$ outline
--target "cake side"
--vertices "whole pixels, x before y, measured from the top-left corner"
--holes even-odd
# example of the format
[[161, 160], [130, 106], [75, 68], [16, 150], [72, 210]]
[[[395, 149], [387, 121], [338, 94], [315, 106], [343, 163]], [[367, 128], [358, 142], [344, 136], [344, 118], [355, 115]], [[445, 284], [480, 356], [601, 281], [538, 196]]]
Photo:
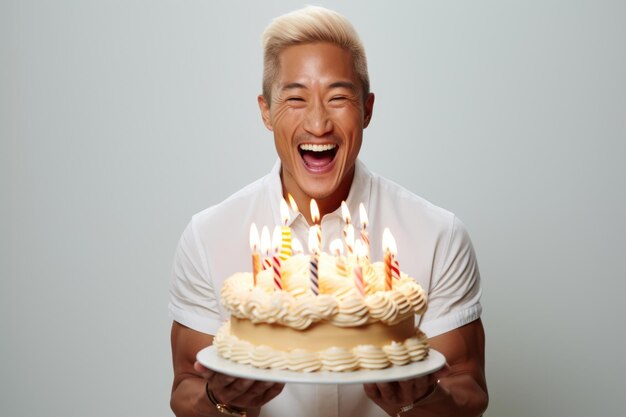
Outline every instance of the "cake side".
[[[232, 332], [230, 320], [221, 327], [214, 339], [214, 344], [220, 356], [238, 363], [247, 364], [260, 368], [268, 369], [289, 370], [300, 372], [313, 372], [323, 370], [337, 372], [347, 372], [362, 369], [374, 370], [387, 368], [392, 365], [399, 366], [422, 360], [428, 356], [428, 345], [426, 337], [422, 332], [414, 330], [411, 336], [399, 342], [392, 341], [381, 346], [370, 344], [357, 344], [353, 347], [345, 347], [332, 346], [318, 351], [306, 348], [294, 348], [285, 350], [263, 344], [257, 345], [236, 336]], [[407, 319], [409, 325], [413, 328], [413, 320]], [[308, 329], [303, 331], [304, 338]], [[269, 337], [264, 342], [273, 339]]]
[[415, 327], [415, 317], [424, 313], [427, 307], [425, 292], [415, 280], [402, 273], [390, 290], [385, 290], [384, 265], [380, 262], [362, 264], [364, 294], [358, 292], [352, 280], [354, 264], [345, 263], [340, 269], [334, 256], [322, 253], [319, 258], [319, 290], [316, 296], [311, 290], [309, 256], [299, 255], [291, 256], [282, 265], [282, 290], [276, 290], [271, 269], [259, 272], [255, 284], [251, 273], [237, 273], [227, 279], [222, 289], [222, 301], [232, 318], [221, 327], [214, 339], [214, 344], [220, 356], [233, 361], [262, 368], [308, 372], [322, 371], [347, 372], [362, 369], [382, 369], [392, 365], [399, 366], [424, 359], [428, 354], [427, 337]]

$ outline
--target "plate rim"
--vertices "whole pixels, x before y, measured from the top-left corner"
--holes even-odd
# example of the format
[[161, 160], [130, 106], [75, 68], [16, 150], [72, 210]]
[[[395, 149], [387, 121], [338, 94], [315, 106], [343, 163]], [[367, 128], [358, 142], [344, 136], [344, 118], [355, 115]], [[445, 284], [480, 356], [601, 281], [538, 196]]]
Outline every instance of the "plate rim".
[[343, 372], [321, 371], [307, 373], [287, 370], [279, 370], [258, 368], [253, 366], [234, 362], [219, 356], [214, 345], [210, 345], [200, 350], [196, 356], [196, 360], [202, 365], [211, 370], [241, 378], [284, 383], [325, 384], [356, 384], [405, 380], [433, 373], [442, 368], [446, 362], [444, 355], [429, 347], [429, 354], [424, 360], [415, 362], [402, 366], [393, 366], [379, 370], [360, 370], [352, 372]]

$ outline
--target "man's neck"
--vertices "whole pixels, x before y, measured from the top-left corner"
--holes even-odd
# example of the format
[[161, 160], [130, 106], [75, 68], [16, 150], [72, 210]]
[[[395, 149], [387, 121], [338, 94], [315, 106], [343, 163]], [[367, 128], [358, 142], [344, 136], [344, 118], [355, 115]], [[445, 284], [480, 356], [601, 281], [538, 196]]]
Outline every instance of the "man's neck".
[[[354, 167], [353, 172], [349, 175], [346, 178], [332, 194], [324, 198], [315, 198], [320, 214], [320, 220], [327, 214], [331, 213], [340, 207], [342, 201], [346, 200], [349, 194], [354, 176]], [[298, 206], [298, 210], [301, 212], [310, 226], [314, 223], [311, 218], [310, 203], [312, 197], [308, 195], [296, 186], [289, 186], [292, 184], [285, 184], [281, 174], [281, 179], [284, 198], [287, 200], [287, 195], [291, 194]]]

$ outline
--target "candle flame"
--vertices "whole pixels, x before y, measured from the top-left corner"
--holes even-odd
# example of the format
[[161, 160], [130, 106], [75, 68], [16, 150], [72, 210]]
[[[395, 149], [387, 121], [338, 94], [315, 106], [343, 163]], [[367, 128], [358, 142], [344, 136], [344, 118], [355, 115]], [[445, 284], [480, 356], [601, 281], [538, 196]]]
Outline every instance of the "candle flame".
[[283, 222], [284, 225], [288, 225], [290, 218], [289, 212], [289, 208], [286, 202], [282, 197], [280, 200], [280, 210], [281, 218]]
[[294, 237], [292, 240], [292, 249], [295, 255], [296, 254], [302, 254], [304, 251], [303, 247], [301, 243], [298, 239]]
[[364, 207], [363, 203], [360, 203], [359, 208], [360, 219], [363, 230], [364, 229], [367, 227], [368, 223], [368, 217]]
[[271, 247], [271, 241], [270, 234], [269, 230], [267, 226], [263, 226], [261, 234], [261, 250], [263, 254], [268, 255], [270, 251]]
[[289, 192], [287, 195], [290, 207], [295, 212], [299, 212], [299, 210], [295, 200]]
[[315, 253], [319, 252], [319, 242], [318, 237], [317, 230], [320, 226], [316, 225], [312, 226], [309, 230], [308, 241], [309, 250], [311, 253]]
[[342, 215], [343, 219], [346, 224], [350, 224], [351, 220], [351, 216], [346, 202], [344, 201], [342, 201], [341, 206]]
[[272, 237], [272, 248], [275, 253], [281, 252], [280, 251], [280, 250], [282, 243], [282, 231], [280, 226], [276, 226], [274, 229]]
[[314, 199], [311, 199], [310, 207], [311, 219], [314, 223], [318, 223], [320, 219], [320, 215], [317, 203]]
[[340, 239], [334, 239], [330, 244], [329, 248], [331, 252], [332, 253], [333, 253], [337, 256], [339, 256], [343, 254], [343, 245]]
[[259, 233], [257, 227], [254, 222], [251, 224], [250, 231], [250, 237], [249, 241], [250, 243], [250, 247], [252, 251], [257, 251], [255, 250], [259, 249], [260, 244], [259, 237]]
[[388, 251], [392, 253], [393, 255], [397, 255], [397, 248], [395, 240], [389, 229], [390, 228], [385, 228], [383, 234], [383, 252]]

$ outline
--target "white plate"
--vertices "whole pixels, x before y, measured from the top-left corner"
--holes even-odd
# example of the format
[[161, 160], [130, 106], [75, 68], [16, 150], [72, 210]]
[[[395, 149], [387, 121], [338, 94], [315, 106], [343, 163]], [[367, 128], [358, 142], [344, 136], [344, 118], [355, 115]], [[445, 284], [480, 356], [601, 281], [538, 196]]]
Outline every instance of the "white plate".
[[214, 346], [209, 346], [197, 353], [197, 361], [204, 366], [218, 372], [238, 377], [257, 380], [288, 383], [325, 384], [358, 384], [374, 382], [384, 382], [408, 379], [432, 373], [442, 368], [445, 363], [445, 356], [431, 348], [428, 357], [422, 361], [416, 362], [403, 366], [393, 366], [380, 370], [362, 370], [351, 372], [338, 372], [322, 371], [306, 373], [283, 370], [263, 369], [230, 361], [219, 356]]

